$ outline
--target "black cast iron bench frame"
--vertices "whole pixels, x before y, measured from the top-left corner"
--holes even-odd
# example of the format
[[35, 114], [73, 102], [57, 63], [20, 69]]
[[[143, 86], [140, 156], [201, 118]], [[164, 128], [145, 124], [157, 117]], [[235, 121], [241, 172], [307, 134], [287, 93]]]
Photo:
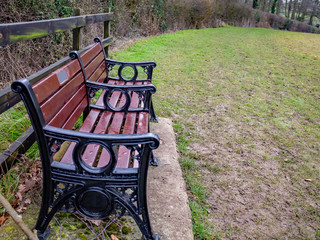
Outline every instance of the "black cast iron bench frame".
[[[20, 79], [12, 84], [12, 90], [20, 95], [25, 104], [36, 135], [42, 162], [43, 182], [42, 204], [36, 226], [39, 239], [46, 239], [49, 233], [48, 226], [55, 213], [60, 210], [64, 210], [68, 212], [77, 212], [90, 219], [104, 219], [113, 214], [119, 217], [129, 215], [134, 219], [145, 238], [149, 240], [161, 239], [152, 232], [148, 213], [146, 188], [148, 165], [153, 158], [152, 151], [159, 146], [158, 136], [149, 132], [149, 126], [144, 119], [141, 128], [144, 132], [140, 133], [138, 127], [133, 134], [100, 134], [92, 132], [83, 132], [50, 125], [50, 121], [64, 109], [62, 105], [53, 115], [49, 110], [43, 110], [43, 103], [39, 103], [41, 93], [35, 92], [28, 79]], [[84, 123], [92, 111], [100, 111], [100, 117], [106, 112], [112, 114], [123, 114], [124, 119], [128, 118], [130, 114], [136, 114], [138, 122], [144, 113], [151, 114], [152, 120], [156, 120], [152, 104], [151, 97], [156, 90], [155, 86], [151, 84], [152, 70], [156, 65], [152, 63], [128, 63], [111, 60], [104, 57], [108, 77], [103, 80], [89, 81], [87, 74], [87, 70], [83, 63], [81, 56], [75, 51], [70, 54], [73, 62], [78, 61], [81, 68], [77, 76], [83, 77], [87, 101], [87, 104], [83, 111]], [[142, 64], [145, 68], [148, 76], [147, 80], [140, 80], [135, 77], [131, 79], [124, 79], [119, 69], [119, 79], [111, 79], [114, 84], [108, 82], [110, 67], [117, 65], [135, 67]], [[109, 153], [109, 162], [101, 167], [88, 165], [82, 158], [82, 154], [89, 145], [98, 145]], [[66, 141], [74, 143], [69, 164], [53, 160], [55, 153], [59, 151], [61, 146]], [[118, 153], [121, 147], [130, 154], [131, 167], [117, 167], [120, 160]], [[125, 100], [125, 104], [119, 108], [112, 107], [110, 98], [117, 90]], [[100, 105], [92, 104], [91, 101], [98, 89], [103, 89]], [[60, 71], [57, 75], [62, 87], [66, 86], [65, 82], [72, 81], [68, 79], [59, 79], [62, 75]], [[132, 101], [140, 101], [140, 106], [131, 108]], [[118, 80], [126, 83], [132, 81], [131, 85], [122, 85], [114, 82]], [[49, 100], [57, 93], [52, 93], [45, 97]], [[44, 80], [42, 87], [49, 88]], [[126, 128], [126, 120], [121, 128]], [[135, 83], [140, 81], [143, 83], [136, 85]], [[96, 42], [102, 42], [96, 38]], [[73, 115], [72, 110], [68, 114]], [[93, 125], [99, 125], [98, 121]]]

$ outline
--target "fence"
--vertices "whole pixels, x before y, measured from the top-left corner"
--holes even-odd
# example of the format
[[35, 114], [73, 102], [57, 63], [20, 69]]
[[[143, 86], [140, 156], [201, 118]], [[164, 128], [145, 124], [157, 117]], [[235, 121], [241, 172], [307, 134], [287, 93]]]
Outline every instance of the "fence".
[[[104, 22], [104, 38], [103, 43], [106, 49], [106, 53], [108, 53], [108, 45], [112, 42], [112, 38], [110, 36], [110, 22], [114, 17], [113, 13], [101, 13], [103, 14], [84, 15], [65, 18], [28, 22], [0, 24], [0, 46], [3, 46], [21, 41], [38, 38], [64, 31], [71, 30], [73, 31], [73, 50], [79, 50], [80, 45], [81, 33], [80, 29], [86, 25]], [[0, 163], [3, 173], [6, 173], [12, 166], [15, 163], [17, 154], [24, 154], [33, 144], [36, 140], [36, 139], [32, 126], [27, 131], [22, 134], [9, 148], [0, 154]], [[20, 96], [12, 92], [10, 87], [0, 90], [0, 115], [21, 101]], [[68, 57], [67, 57], [32, 75], [27, 78], [31, 83], [33, 85], [47, 75], [53, 72], [72, 60]], [[92, 46], [89, 46], [79, 51], [80, 54]], [[80, 10], [76, 8], [75, 15], [80, 15]]]

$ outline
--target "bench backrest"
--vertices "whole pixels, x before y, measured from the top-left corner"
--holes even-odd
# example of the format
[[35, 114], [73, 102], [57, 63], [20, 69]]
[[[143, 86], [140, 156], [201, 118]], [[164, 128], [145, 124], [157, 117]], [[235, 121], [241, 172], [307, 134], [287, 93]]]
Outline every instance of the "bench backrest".
[[33, 89], [43, 114], [44, 119], [47, 124], [55, 127], [59, 127], [71, 130], [77, 120], [88, 105], [88, 100], [85, 82], [85, 75], [90, 81], [103, 82], [107, 76], [106, 65], [104, 59], [104, 53], [99, 43], [95, 43], [90, 49], [81, 55], [81, 59], [85, 70], [85, 74], [84, 73], [79, 62], [79, 59], [75, 59], [66, 65], [44, 78], [33, 86]]

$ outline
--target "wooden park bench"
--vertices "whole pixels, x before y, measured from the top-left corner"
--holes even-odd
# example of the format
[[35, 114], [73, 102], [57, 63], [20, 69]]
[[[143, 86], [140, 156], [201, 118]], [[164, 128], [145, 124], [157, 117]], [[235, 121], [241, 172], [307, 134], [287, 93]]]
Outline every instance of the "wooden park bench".
[[[21, 79], [13, 83], [11, 87], [14, 92], [19, 94], [24, 102], [36, 134], [43, 168], [43, 186], [42, 203], [36, 226], [39, 239], [45, 239], [49, 234], [48, 226], [55, 213], [60, 210], [71, 212], [78, 212], [88, 219], [104, 219], [113, 214], [119, 217], [128, 215], [133, 218], [146, 239], [160, 239], [152, 232], [148, 214], [146, 188], [147, 174], [149, 162], [153, 162], [152, 149], [158, 148], [159, 142], [158, 136], [149, 132], [149, 113], [152, 120], [156, 120], [152, 104], [152, 95], [156, 90], [155, 86], [151, 83], [152, 71], [155, 66], [155, 62], [135, 63], [121, 62], [107, 59], [104, 50], [104, 42], [97, 38], [93, 44], [80, 53], [75, 51], [71, 52], [70, 56], [71, 60], [48, 75], [40, 74], [42, 79], [33, 85], [26, 79]], [[138, 78], [138, 67], [148, 76], [144, 79]], [[124, 70], [130, 68], [134, 76], [127, 78], [124, 74]], [[117, 69], [117, 73], [112, 78], [111, 71]]]

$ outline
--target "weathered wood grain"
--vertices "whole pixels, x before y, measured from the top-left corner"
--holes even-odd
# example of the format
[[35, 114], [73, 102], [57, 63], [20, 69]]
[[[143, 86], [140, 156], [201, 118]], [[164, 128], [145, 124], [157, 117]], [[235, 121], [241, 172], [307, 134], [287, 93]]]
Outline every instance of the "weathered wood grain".
[[78, 28], [83, 27], [90, 24], [104, 22], [112, 20], [114, 17], [113, 13], [101, 13], [103, 14], [84, 15], [72, 17], [55, 19], [38, 21], [1, 24], [0, 25], [0, 46], [4, 46], [10, 44], [21, 41], [38, 38], [57, 33]]

